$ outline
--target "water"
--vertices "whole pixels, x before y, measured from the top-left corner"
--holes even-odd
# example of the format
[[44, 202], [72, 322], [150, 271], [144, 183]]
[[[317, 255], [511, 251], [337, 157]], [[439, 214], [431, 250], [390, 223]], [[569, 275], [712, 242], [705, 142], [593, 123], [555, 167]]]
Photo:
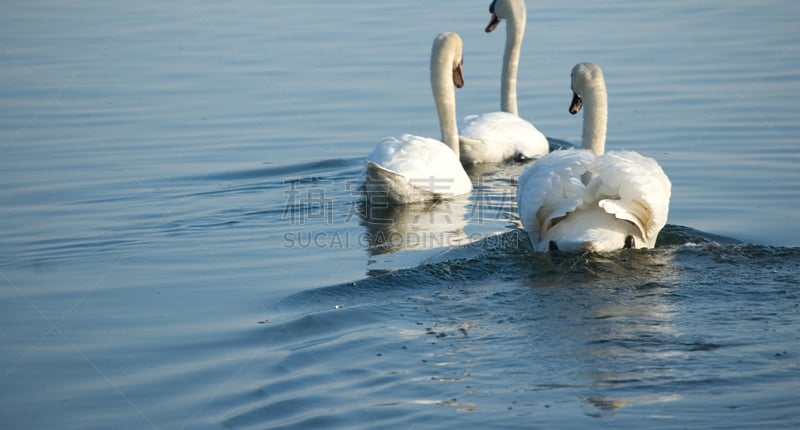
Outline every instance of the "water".
[[528, 4], [528, 26], [519, 74], [520, 113], [538, 125], [556, 146], [580, 140], [580, 119], [568, 115], [570, 68], [580, 60], [602, 65], [610, 92], [609, 149], [633, 149], [658, 159], [674, 183], [670, 219], [656, 249], [599, 256], [545, 256], [533, 254], [515, 222], [514, 181], [525, 165], [484, 166], [470, 171], [476, 189], [470, 197], [443, 205], [390, 210], [364, 206], [354, 185], [367, 154], [382, 137], [408, 132], [435, 137], [438, 129], [429, 91], [427, 63], [433, 35], [441, 31], [459, 31], [465, 43], [465, 87], [457, 93], [460, 115], [497, 109], [503, 36], [481, 31], [488, 21], [488, 1], [366, 4], [309, 0], [268, 5], [261, 2], [159, 4], [151, 2], [7, 3], [0, 15], [0, 202], [0, 416], [9, 428], [677, 428], [797, 428], [800, 424], [796, 391], [800, 370], [798, 266], [800, 262], [798, 168], [798, 7], [790, 1], [704, 5], [695, 2]]

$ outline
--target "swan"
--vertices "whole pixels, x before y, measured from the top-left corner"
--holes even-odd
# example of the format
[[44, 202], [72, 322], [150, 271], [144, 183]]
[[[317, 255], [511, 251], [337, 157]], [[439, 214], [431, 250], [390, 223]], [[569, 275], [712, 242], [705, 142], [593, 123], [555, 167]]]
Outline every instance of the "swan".
[[455, 106], [455, 87], [461, 88], [464, 83], [462, 72], [462, 56], [463, 42], [458, 34], [446, 32], [438, 35], [434, 41], [431, 55], [430, 76], [433, 95], [440, 123], [442, 141], [409, 134], [387, 138], [380, 142], [367, 157], [364, 178], [364, 189], [371, 197], [387, 197], [391, 202], [398, 204], [433, 201], [471, 193], [472, 183], [460, 162]]
[[526, 22], [526, 12], [524, 0], [494, 0], [490, 6], [491, 19], [485, 31], [492, 32], [504, 18], [507, 22], [501, 86], [501, 111], [467, 116], [462, 119], [460, 129], [461, 159], [464, 164], [494, 163], [512, 160], [522, 161], [531, 158], [537, 158], [549, 152], [549, 147], [546, 137], [529, 122], [518, 116], [516, 83], [520, 53]]
[[579, 63], [572, 70], [573, 99], [569, 111], [574, 115], [585, 105], [583, 122], [582, 149], [570, 149], [552, 152], [536, 161], [520, 176], [517, 198], [521, 224], [528, 233], [535, 251], [560, 250], [570, 252], [582, 251], [605, 252], [623, 248], [650, 248], [654, 246], [658, 234], [667, 221], [671, 188], [669, 179], [655, 160], [630, 151], [605, 151], [607, 120], [607, 93], [602, 71], [597, 65], [590, 63]]

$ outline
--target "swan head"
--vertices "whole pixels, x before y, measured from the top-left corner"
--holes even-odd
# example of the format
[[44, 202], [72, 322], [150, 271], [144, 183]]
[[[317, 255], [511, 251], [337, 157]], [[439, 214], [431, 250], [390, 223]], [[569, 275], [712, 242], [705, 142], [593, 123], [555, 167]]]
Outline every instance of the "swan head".
[[462, 88], [464, 85], [464, 81], [462, 69], [463, 67], [463, 41], [457, 33], [447, 32], [438, 34], [435, 40], [432, 51], [432, 63], [443, 61], [448, 61], [452, 64], [442, 66], [450, 67], [452, 71], [452, 75], [453, 83], [456, 88]]
[[569, 111], [573, 115], [579, 112], [583, 104], [583, 98], [597, 88], [605, 88], [603, 73], [599, 66], [592, 63], [579, 63], [573, 67], [571, 75], [571, 85], [573, 96]]
[[525, 7], [524, 0], [493, 0], [489, 8], [491, 16], [490, 21], [484, 31], [488, 33], [496, 29], [502, 19], [509, 19], [517, 15], [524, 17], [525, 15]]

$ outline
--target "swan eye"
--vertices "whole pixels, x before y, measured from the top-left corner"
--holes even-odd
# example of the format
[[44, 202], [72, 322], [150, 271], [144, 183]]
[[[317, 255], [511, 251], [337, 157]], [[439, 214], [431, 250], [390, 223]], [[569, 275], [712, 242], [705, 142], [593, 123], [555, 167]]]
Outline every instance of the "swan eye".
[[490, 4], [489, 11], [490, 13], [495, 14], [495, 10], [496, 0], [495, 0]]

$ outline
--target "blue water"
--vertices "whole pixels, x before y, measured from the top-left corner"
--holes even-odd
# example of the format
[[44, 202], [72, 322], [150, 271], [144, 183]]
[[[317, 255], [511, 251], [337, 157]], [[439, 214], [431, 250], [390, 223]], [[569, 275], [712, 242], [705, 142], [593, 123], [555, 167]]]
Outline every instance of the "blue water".
[[366, 155], [383, 137], [407, 132], [435, 137], [438, 132], [428, 81], [429, 46], [438, 31], [457, 31], [465, 41], [465, 87], [457, 92], [459, 115], [497, 110], [503, 33], [484, 34], [489, 2], [308, 2], [187, 2], [171, 5], [149, 2], [13, 2], [0, 6], [0, 392], [0, 417], [7, 428], [698, 428], [800, 428], [797, 386], [800, 381], [800, 234], [799, 141], [800, 39], [796, 29], [800, 8], [790, 1], [701, 3], [678, 0], [645, 5], [619, 1], [528, 5], [528, 23], [519, 77], [520, 111], [559, 146], [580, 141], [580, 118], [569, 116], [569, 69], [580, 60], [602, 65], [609, 88], [609, 149], [632, 149], [657, 159], [674, 183], [669, 220], [656, 249], [597, 256], [537, 255], [516, 223], [515, 181], [526, 165], [481, 166], [470, 171], [476, 190], [467, 198], [442, 204], [390, 210], [364, 206], [355, 185]]

